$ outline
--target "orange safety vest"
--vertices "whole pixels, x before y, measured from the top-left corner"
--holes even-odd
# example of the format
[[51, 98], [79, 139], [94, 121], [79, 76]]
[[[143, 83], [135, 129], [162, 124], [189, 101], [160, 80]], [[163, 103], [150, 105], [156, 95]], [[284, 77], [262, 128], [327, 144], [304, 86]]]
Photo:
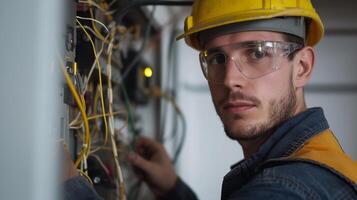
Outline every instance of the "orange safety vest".
[[326, 168], [333, 172], [353, 185], [357, 187], [357, 162], [353, 160], [345, 154], [337, 140], [331, 130], [328, 129], [314, 136], [310, 139], [305, 142], [302, 146], [289, 156], [284, 158], [280, 158], [279, 160], [288, 160], [303, 161], [318, 165]]

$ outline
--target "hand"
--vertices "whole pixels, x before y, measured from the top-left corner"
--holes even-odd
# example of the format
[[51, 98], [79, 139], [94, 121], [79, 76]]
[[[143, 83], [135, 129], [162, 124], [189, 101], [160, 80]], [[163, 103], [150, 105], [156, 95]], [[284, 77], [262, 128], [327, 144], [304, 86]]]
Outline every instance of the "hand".
[[137, 153], [133, 153], [128, 156], [129, 162], [140, 171], [139, 176], [148, 184], [149, 188], [153, 191], [155, 195], [160, 196], [164, 195], [172, 189], [175, 185], [177, 178], [174, 168], [168, 155], [164, 147], [159, 143], [153, 140], [146, 138], [141, 138], [137, 141], [136, 148]]

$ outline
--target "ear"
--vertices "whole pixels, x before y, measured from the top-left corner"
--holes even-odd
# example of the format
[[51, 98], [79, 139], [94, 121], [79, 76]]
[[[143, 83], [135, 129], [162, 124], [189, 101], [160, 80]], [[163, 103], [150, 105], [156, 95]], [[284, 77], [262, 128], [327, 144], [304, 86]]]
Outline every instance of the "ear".
[[309, 81], [311, 78], [315, 62], [315, 52], [314, 48], [307, 46], [302, 49], [295, 55], [294, 64], [294, 70], [293, 74], [294, 86], [297, 88], [301, 88], [305, 86]]

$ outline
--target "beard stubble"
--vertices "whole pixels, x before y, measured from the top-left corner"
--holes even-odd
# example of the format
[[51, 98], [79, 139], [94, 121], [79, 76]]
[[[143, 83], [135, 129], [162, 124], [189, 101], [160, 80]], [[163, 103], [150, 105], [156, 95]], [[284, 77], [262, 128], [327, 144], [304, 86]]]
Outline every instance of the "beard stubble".
[[[256, 140], [260, 138], [266, 138], [274, 132], [276, 128], [280, 125], [285, 121], [293, 116], [295, 112], [296, 108], [297, 101], [293, 85], [292, 80], [290, 80], [290, 84], [286, 93], [282, 98], [278, 99], [271, 100], [268, 105], [269, 105], [268, 116], [266, 120], [252, 125], [246, 130], [242, 129], [235, 130], [234, 132], [224, 125], [225, 132], [228, 137], [234, 140], [243, 141]], [[247, 96], [239, 92], [236, 92], [230, 95], [232, 99], [249, 100], [253, 102], [257, 105], [261, 103], [256, 97]], [[239, 114], [235, 116], [233, 116], [233, 120], [239, 120], [242, 118]], [[223, 123], [223, 120], [221, 116], [220, 117]]]

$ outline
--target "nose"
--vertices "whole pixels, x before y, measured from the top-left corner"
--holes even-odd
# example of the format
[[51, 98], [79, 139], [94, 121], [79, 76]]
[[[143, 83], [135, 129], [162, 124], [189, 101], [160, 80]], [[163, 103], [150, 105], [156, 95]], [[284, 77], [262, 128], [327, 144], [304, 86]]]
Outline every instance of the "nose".
[[223, 82], [226, 87], [230, 88], [234, 88], [239, 87], [239, 88], [243, 87], [246, 83], [246, 77], [240, 72], [236, 63], [234, 60], [234, 58], [229, 58], [227, 62], [226, 67], [225, 74]]

